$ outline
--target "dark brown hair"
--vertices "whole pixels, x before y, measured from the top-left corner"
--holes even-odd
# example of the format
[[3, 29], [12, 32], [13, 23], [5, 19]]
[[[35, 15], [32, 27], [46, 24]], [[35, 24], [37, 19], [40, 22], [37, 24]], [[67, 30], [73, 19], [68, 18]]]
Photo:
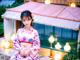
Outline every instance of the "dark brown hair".
[[22, 12], [20, 18], [21, 16], [21, 19], [22, 21], [24, 16], [29, 17], [31, 18], [32, 22], [31, 23], [31, 27], [33, 23], [33, 19], [32, 14], [29, 10], [24, 11]]

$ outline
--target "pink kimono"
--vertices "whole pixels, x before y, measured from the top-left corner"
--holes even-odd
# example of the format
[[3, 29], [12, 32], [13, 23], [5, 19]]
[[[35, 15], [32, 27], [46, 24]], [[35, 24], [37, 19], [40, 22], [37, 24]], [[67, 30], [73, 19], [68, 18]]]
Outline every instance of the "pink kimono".
[[[14, 47], [15, 51], [13, 57], [12, 55], [11, 60], [39, 60], [39, 56], [40, 42], [38, 32], [33, 28], [31, 27], [29, 31], [25, 31], [25, 29], [23, 28], [18, 29], [16, 36], [14, 40]], [[30, 46], [26, 46], [24, 49], [27, 49], [30, 50], [30, 54], [26, 57], [25, 58], [21, 56], [20, 57], [19, 50], [23, 49], [22, 47], [20, 43], [22, 42], [33, 44]]]

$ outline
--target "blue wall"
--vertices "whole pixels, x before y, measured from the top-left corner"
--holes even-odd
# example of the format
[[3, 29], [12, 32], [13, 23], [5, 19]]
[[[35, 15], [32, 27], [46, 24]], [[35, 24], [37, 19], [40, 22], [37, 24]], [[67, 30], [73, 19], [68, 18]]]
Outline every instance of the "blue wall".
[[[54, 32], [56, 34], [57, 34], [58, 41], [60, 41], [63, 45], [67, 42], [74, 42], [76, 41], [77, 42], [78, 35], [78, 31], [76, 31], [68, 29], [58, 27], [45, 25], [43, 24], [39, 24], [35, 23], [34, 22], [33, 27], [38, 30], [41, 42], [41, 46], [43, 47], [44, 46], [49, 47], [49, 44], [48, 39], [50, 35]], [[77, 47], [77, 44], [75, 42], [76, 45]]]

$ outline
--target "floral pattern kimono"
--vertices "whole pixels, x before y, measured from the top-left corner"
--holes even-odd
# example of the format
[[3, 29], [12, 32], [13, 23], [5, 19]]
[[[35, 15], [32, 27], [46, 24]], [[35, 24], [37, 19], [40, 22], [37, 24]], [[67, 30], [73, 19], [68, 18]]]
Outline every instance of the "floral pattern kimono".
[[[29, 31], [25, 31], [25, 29], [23, 28], [18, 29], [16, 36], [13, 41], [14, 43], [14, 48], [15, 50], [13, 56], [12, 55], [11, 60], [39, 60], [39, 53], [38, 55], [40, 47], [40, 42], [38, 33], [35, 29], [31, 27]], [[19, 50], [23, 48], [22, 47], [20, 43], [21, 42], [23, 42], [32, 44], [32, 46], [31, 47], [27, 46], [23, 49], [29, 49], [30, 50], [30, 54], [25, 58], [21, 56], [20, 57]]]

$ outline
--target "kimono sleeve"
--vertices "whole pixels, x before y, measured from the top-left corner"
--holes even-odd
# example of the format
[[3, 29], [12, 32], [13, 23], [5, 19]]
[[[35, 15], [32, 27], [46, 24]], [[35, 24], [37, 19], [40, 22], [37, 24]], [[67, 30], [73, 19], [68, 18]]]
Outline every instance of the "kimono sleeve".
[[35, 35], [33, 43], [31, 50], [32, 54], [34, 55], [38, 54], [40, 47], [40, 41], [38, 32], [36, 30]]
[[18, 30], [15, 37], [13, 41], [14, 49], [16, 50], [20, 50], [21, 49], [19, 41], [19, 34], [20, 30]]

